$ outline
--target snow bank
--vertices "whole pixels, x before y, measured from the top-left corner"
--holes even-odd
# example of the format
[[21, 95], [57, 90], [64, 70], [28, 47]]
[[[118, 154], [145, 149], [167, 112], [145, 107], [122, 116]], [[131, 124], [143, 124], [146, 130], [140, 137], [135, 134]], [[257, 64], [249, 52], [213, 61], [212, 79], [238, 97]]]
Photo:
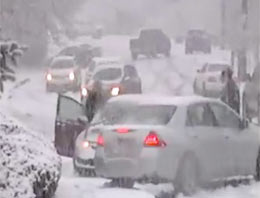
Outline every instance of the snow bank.
[[40, 135], [17, 125], [14, 121], [9, 120], [6, 116], [0, 113], [0, 157], [1, 161], [0, 166], [0, 198], [12, 198], [14, 197], [31, 198], [38, 196], [42, 196], [47, 194], [53, 194], [55, 191], [60, 177], [61, 167], [61, 161], [53, 146]]

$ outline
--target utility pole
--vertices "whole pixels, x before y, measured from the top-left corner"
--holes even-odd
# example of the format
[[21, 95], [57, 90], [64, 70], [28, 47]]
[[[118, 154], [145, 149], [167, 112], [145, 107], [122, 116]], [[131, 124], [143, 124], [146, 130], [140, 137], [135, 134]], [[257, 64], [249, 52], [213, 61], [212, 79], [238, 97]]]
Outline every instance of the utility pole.
[[222, 42], [221, 44], [223, 49], [225, 48], [226, 42], [226, 0], [221, 0], [221, 39], [222, 37], [221, 42]]
[[242, 0], [241, 11], [241, 21], [242, 37], [242, 42], [240, 46], [240, 48], [238, 52], [238, 78], [240, 81], [244, 81], [246, 80], [247, 72], [247, 57], [248, 39], [248, 10], [248, 0]]

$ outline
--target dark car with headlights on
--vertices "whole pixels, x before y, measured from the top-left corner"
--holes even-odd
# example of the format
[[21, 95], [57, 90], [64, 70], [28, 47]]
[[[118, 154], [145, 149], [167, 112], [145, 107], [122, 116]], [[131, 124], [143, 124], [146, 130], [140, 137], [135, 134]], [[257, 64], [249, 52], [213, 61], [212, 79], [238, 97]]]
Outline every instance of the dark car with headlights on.
[[79, 66], [76, 63], [74, 57], [70, 56], [62, 56], [54, 58], [50, 64], [50, 66], [47, 70], [46, 75], [46, 88], [47, 92], [59, 92], [74, 91], [78, 91], [80, 87], [81, 81], [81, 74]]
[[93, 89], [95, 82], [99, 81], [101, 85], [100, 96], [101, 94], [104, 101], [105, 101], [110, 98], [113, 97], [124, 94], [138, 94], [142, 93], [142, 87], [141, 80], [136, 69], [133, 65], [111, 64], [110, 65], [106, 65], [101, 67], [96, 67], [90, 79], [86, 84], [81, 87], [81, 101], [85, 104], [87, 100]]

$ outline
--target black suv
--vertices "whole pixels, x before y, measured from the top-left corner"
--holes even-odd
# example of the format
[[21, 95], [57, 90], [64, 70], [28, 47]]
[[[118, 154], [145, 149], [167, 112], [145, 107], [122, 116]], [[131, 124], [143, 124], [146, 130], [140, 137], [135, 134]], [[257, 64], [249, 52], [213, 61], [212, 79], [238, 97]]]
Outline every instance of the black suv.
[[191, 54], [195, 51], [197, 51], [207, 53], [211, 53], [211, 42], [210, 38], [208, 34], [202, 30], [190, 30], [187, 35], [186, 38], [185, 49], [185, 53], [187, 54]]
[[158, 53], [159, 54], [163, 54], [168, 57], [170, 56], [171, 48], [171, 42], [169, 38], [162, 30], [158, 29], [145, 29], [140, 32], [139, 38], [130, 40], [130, 48], [132, 56], [132, 57], [135, 61], [137, 59], [139, 55], [145, 55], [149, 57], [156, 57]]

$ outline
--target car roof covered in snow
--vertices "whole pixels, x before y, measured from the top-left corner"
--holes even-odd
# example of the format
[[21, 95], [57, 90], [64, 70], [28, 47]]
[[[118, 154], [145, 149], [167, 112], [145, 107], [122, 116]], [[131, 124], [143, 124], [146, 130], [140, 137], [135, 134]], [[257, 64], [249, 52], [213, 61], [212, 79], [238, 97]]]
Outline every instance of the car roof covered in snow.
[[63, 61], [70, 61], [70, 62], [75, 60], [74, 57], [75, 56], [56, 56], [58, 57], [54, 57], [52, 61], [52, 64]]
[[136, 104], [143, 105], [168, 105], [183, 106], [187, 106], [198, 103], [205, 102], [219, 102], [219, 100], [210, 98], [207, 98], [199, 96], [167, 96], [149, 95], [123, 95], [116, 97], [112, 98], [107, 102], [110, 103], [121, 103], [119, 102], [125, 103], [123, 102]]
[[121, 64], [123, 63], [120, 57], [95, 57], [94, 59], [93, 57], [93, 62], [94, 60], [95, 64], [99, 66], [100, 65], [106, 65], [117, 64]]

